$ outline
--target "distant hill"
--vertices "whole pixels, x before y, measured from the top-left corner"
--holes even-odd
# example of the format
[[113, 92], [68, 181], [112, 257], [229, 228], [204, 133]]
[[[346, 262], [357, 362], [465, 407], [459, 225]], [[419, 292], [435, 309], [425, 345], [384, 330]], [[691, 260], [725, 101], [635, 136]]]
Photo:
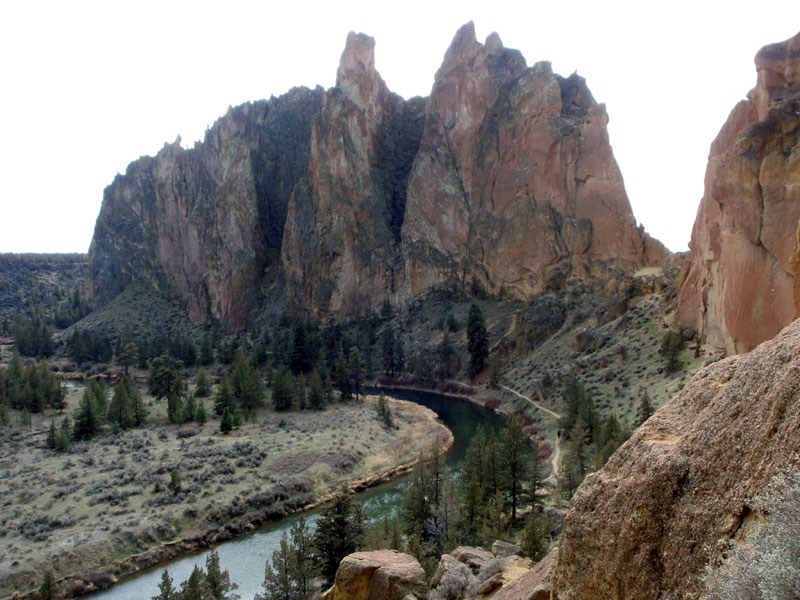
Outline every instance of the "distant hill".
[[47, 320], [54, 324], [59, 309], [68, 309], [76, 302], [82, 302], [85, 283], [85, 276], [88, 263], [88, 255], [76, 253], [64, 254], [5, 253], [0, 255], [0, 330], [4, 323], [10, 325], [18, 318], [30, 318], [35, 310]]

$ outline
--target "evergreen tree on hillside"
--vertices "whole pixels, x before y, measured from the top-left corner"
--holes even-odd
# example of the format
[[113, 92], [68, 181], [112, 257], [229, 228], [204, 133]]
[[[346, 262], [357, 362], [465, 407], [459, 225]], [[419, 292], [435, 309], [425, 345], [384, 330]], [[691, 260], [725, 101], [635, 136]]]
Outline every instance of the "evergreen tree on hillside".
[[230, 432], [233, 428], [233, 418], [229, 411], [228, 407], [225, 407], [221, 416], [219, 428], [221, 433], [226, 434]]
[[237, 600], [240, 596], [233, 591], [239, 588], [237, 583], [231, 583], [229, 573], [225, 570], [221, 570], [218, 551], [211, 551], [206, 559], [206, 568], [205, 579], [209, 589], [211, 596], [214, 600]]
[[150, 598], [152, 600], [180, 600], [178, 593], [173, 586], [173, 582], [167, 570], [163, 570], [161, 578], [158, 588], [159, 590], [159, 594]]
[[352, 387], [352, 390], [355, 394], [356, 400], [359, 400], [367, 370], [366, 364], [358, 347], [354, 346], [350, 349], [347, 368]]
[[640, 426], [653, 415], [654, 410], [647, 390], [645, 390], [641, 398], [637, 413], [636, 423], [636, 427]]
[[517, 508], [523, 489], [524, 482], [528, 480], [528, 458], [525, 454], [528, 438], [524, 430], [524, 421], [520, 414], [513, 414], [503, 429], [500, 437], [501, 460], [504, 488], [507, 492], [511, 506], [511, 515], [512, 523], [516, 522]]
[[54, 574], [51, 570], [47, 570], [45, 573], [44, 579], [39, 589], [39, 600], [54, 600], [59, 596]]
[[188, 579], [181, 584], [180, 596], [181, 600], [212, 600], [212, 595], [204, 574], [201, 568], [195, 565]]
[[351, 385], [346, 363], [342, 354], [338, 355], [336, 363], [336, 368], [337, 386], [340, 392], [340, 397], [341, 401], [348, 401], [352, 396]]
[[341, 491], [333, 500], [329, 506], [325, 508], [317, 522], [313, 542], [321, 575], [332, 581], [341, 560], [346, 556], [357, 550], [360, 546], [365, 532], [364, 526], [365, 516], [360, 505], [354, 502], [349, 492]]
[[90, 439], [99, 431], [99, 421], [95, 411], [95, 405], [92, 399], [91, 394], [88, 389], [84, 391], [74, 418], [72, 438], [79, 440]]
[[477, 304], [473, 303], [470, 307], [468, 314], [467, 327], [467, 345], [470, 356], [469, 371], [470, 377], [474, 376], [484, 368], [488, 355], [488, 336], [482, 311]]
[[214, 409], [217, 416], [221, 416], [226, 409], [230, 412], [234, 409], [233, 400], [233, 394], [231, 388], [229, 377], [223, 377], [216, 392], [214, 400]]
[[263, 404], [264, 390], [258, 371], [251, 365], [246, 352], [242, 349], [237, 354], [234, 363], [231, 376], [231, 387], [236, 404], [246, 412], [253, 410]]

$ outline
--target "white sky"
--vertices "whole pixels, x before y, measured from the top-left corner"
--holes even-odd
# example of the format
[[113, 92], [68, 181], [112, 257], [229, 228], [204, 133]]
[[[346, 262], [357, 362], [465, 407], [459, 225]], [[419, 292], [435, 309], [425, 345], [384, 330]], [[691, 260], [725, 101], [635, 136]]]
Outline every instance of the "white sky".
[[390, 89], [404, 96], [427, 95], [446, 49], [459, 26], [473, 19], [479, 40], [496, 30], [507, 47], [520, 49], [529, 64], [550, 59], [556, 72], [566, 76], [575, 71], [584, 76], [597, 101], [607, 103], [610, 137], [638, 222], [673, 250], [686, 249], [702, 189], [708, 148], [732, 107], [756, 83], [752, 57], [761, 46], [792, 37], [800, 28], [800, 2], [613, 2], [399, 1], [201, 2], [144, 1], [54, 2], [2, 0], [0, 12], [0, 252], [87, 252], [105, 186], [140, 155], [153, 154], [180, 134], [185, 146], [191, 146], [229, 106], [281, 94], [296, 85], [332, 87], [348, 30], [361, 31], [376, 38], [376, 65]]

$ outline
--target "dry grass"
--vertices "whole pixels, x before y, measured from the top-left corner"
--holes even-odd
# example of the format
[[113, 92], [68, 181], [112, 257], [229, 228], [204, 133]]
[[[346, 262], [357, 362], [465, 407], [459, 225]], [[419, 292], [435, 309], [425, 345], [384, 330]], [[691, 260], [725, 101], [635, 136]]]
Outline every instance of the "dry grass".
[[[197, 536], [230, 523], [278, 517], [351, 480], [378, 474], [398, 464], [411, 462], [444, 431], [432, 411], [409, 402], [391, 401], [397, 429], [386, 431], [373, 408], [374, 397], [364, 402], [335, 406], [321, 412], [276, 413], [263, 409], [255, 422], [227, 435], [218, 433], [218, 421], [213, 419], [189, 438], [178, 438], [180, 427], [162, 424], [74, 444], [69, 454], [57, 454], [43, 447], [52, 415], [34, 415], [32, 430], [5, 429], [0, 458], [0, 597], [30, 588], [48, 567], [63, 575], [107, 571], [111, 563], [166, 542]], [[181, 490], [174, 494], [167, 486], [173, 468], [181, 475]], [[77, 405], [83, 388], [72, 385], [68, 399], [70, 409]], [[163, 413], [163, 406], [153, 406], [150, 414]]]

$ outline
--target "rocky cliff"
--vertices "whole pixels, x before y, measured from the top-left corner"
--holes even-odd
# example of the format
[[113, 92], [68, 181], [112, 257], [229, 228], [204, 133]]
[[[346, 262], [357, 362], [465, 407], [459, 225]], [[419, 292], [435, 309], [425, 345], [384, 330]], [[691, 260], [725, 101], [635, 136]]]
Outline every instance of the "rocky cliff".
[[605, 108], [594, 101], [582, 77], [554, 75], [546, 62], [528, 68], [519, 51], [505, 49], [496, 33], [480, 45], [471, 22], [459, 30], [438, 71], [430, 97], [405, 100], [389, 91], [374, 66], [374, 40], [362, 34], [349, 34], [333, 89], [296, 89], [281, 97], [232, 108], [192, 150], [181, 149], [179, 142], [165, 147], [156, 157], [141, 157], [106, 189], [92, 244], [87, 290], [97, 306], [107, 302], [136, 278], [173, 290], [187, 302], [192, 319], [218, 318], [228, 330], [240, 328], [265, 303], [325, 318], [341, 318], [379, 307], [386, 298], [398, 306], [431, 287], [480, 281], [486, 289], [523, 298], [558, 284], [565, 278], [605, 273], [610, 266], [629, 269], [660, 260], [667, 251], [636, 225], [607, 137]]
[[694, 226], [690, 246], [690, 259], [680, 293], [678, 319], [681, 324], [694, 326], [714, 345], [733, 353], [748, 351], [762, 341], [769, 339], [799, 314], [800, 295], [798, 226], [800, 222], [800, 38], [800, 33], [788, 41], [763, 47], [756, 56], [757, 83], [745, 99], [735, 106], [711, 147], [705, 179], [705, 191]]
[[562, 278], [600, 272], [610, 263], [629, 268], [662, 258], [665, 249], [637, 228], [608, 139], [606, 108], [594, 100], [583, 79], [574, 74], [565, 79], [553, 73], [547, 61], [528, 68], [519, 51], [504, 48], [496, 32], [480, 45], [471, 22], [460, 29], [446, 53], [427, 101], [423, 139], [410, 176], [403, 235], [409, 295], [449, 280], [464, 281], [476, 277], [491, 291], [503, 290], [521, 298], [546, 289]]
[[795, 321], [773, 340], [764, 343], [751, 352], [717, 362], [699, 372], [690, 383], [635, 432], [599, 472], [589, 475], [576, 493], [565, 520], [553, 588], [559, 600], [602, 598], [698, 598], [704, 590], [702, 578], [706, 564], [718, 560], [727, 549], [729, 540], [747, 539], [748, 531], [765, 517], [753, 502], [775, 476], [800, 467], [800, 402], [796, 401], [800, 380], [800, 321]]
[[129, 165], [125, 175], [118, 175], [106, 189], [89, 254], [88, 295], [99, 306], [120, 293], [134, 279], [143, 279], [158, 288], [172, 288], [188, 305], [190, 317], [198, 321], [214, 315], [228, 330], [240, 328], [263, 300], [263, 288], [282, 272], [279, 258], [289, 200], [296, 183], [306, 175], [311, 145], [311, 123], [322, 107], [324, 90], [297, 88], [280, 97], [232, 108], [207, 131], [204, 141], [187, 150], [180, 148], [180, 140], [166, 146], [154, 157], [143, 157]]

